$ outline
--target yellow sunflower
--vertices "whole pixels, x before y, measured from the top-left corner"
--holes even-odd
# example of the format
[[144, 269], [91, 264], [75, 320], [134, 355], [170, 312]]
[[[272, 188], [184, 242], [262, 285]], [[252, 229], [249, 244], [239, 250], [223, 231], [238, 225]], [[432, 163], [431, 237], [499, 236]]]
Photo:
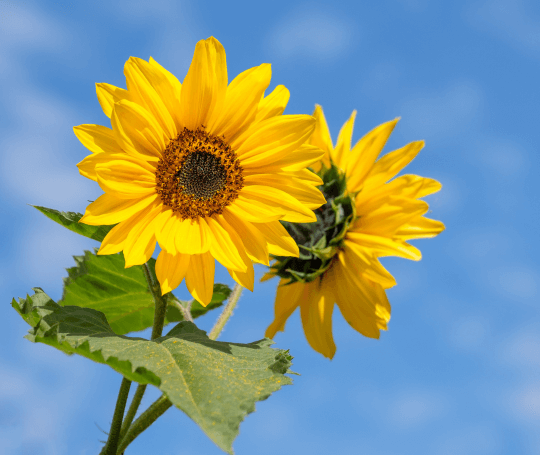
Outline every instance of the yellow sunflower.
[[124, 253], [126, 267], [144, 263], [152, 256], [157, 241], [162, 249], [156, 263], [156, 272], [163, 293], [170, 292], [185, 279], [192, 296], [205, 305], [212, 299], [215, 259], [225, 266], [234, 279], [246, 288], [253, 289], [253, 260], [268, 265], [269, 254], [297, 256], [299, 248], [278, 220], [307, 223], [317, 220], [312, 210], [326, 202], [317, 187], [321, 179], [305, 168], [322, 157], [323, 151], [306, 143], [315, 128], [315, 119], [308, 115], [282, 115], [289, 98], [289, 91], [281, 85], [264, 97], [271, 78], [271, 67], [267, 63], [245, 71], [228, 83], [225, 49], [214, 37], [197, 43], [191, 65], [183, 83], [151, 58], [149, 62], [133, 57], [126, 62], [124, 72], [127, 82], [127, 90], [103, 83], [97, 84], [97, 96], [105, 114], [111, 119], [112, 129], [98, 125], [83, 125], [73, 128], [77, 137], [93, 153], [78, 164], [81, 174], [97, 182], [105, 193], [88, 206], [81, 222], [91, 225], [117, 224], [104, 239], [98, 254]]
[[283, 332], [287, 318], [299, 307], [305, 335], [312, 348], [327, 357], [332, 358], [336, 350], [332, 333], [332, 315], [335, 302], [348, 323], [356, 330], [367, 337], [378, 338], [381, 330], [386, 330], [390, 315], [390, 307], [385, 290], [396, 284], [394, 278], [379, 262], [379, 257], [396, 256], [414, 260], [421, 260], [421, 251], [406, 242], [411, 239], [433, 237], [444, 230], [443, 223], [422, 216], [428, 211], [428, 203], [419, 199], [440, 190], [441, 184], [435, 180], [414, 175], [404, 175], [394, 178], [418, 153], [425, 146], [423, 141], [414, 142], [377, 159], [396, 124], [397, 119], [379, 126], [364, 136], [351, 149], [351, 140], [356, 111], [341, 129], [335, 148], [333, 145], [321, 106], [316, 106], [314, 115], [318, 123], [309, 143], [325, 150], [325, 156], [312, 166], [323, 179], [322, 191], [328, 202], [316, 211], [318, 223], [291, 225], [284, 223], [301, 248], [299, 258], [277, 257], [265, 279], [277, 275], [281, 277], [276, 296], [274, 320], [265, 333], [267, 337], [273, 338], [278, 330]]

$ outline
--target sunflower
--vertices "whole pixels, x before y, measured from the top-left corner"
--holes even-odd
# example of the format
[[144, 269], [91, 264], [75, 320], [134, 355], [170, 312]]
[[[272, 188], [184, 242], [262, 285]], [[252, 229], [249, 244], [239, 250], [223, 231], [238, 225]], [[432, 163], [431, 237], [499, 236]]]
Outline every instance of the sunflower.
[[103, 83], [97, 84], [97, 95], [104, 112], [111, 120], [112, 129], [98, 125], [81, 125], [74, 128], [76, 136], [93, 153], [77, 164], [82, 175], [97, 182], [105, 193], [87, 207], [81, 222], [91, 225], [116, 225], [103, 240], [98, 254], [124, 253], [126, 267], [144, 263], [152, 256], [157, 242], [161, 248], [156, 264], [156, 273], [163, 293], [171, 291], [184, 280], [193, 297], [203, 304], [211, 302], [216, 258], [239, 284], [252, 290], [254, 277], [252, 261], [269, 265], [269, 254], [298, 256], [298, 247], [279, 221], [310, 223], [317, 220], [312, 210], [326, 202], [317, 187], [321, 180], [306, 168], [325, 153], [317, 147], [306, 143], [315, 128], [316, 120], [310, 115], [282, 115], [289, 98], [289, 91], [281, 85], [264, 97], [271, 78], [271, 67], [267, 63], [245, 71], [228, 83], [225, 49], [214, 37], [197, 43], [191, 64], [183, 83], [152, 59], [148, 61], [131, 57], [124, 66], [127, 90]]
[[420, 251], [408, 243], [409, 239], [434, 237], [445, 229], [443, 223], [422, 216], [428, 211], [428, 203], [419, 199], [440, 190], [441, 184], [435, 180], [414, 175], [404, 175], [394, 178], [418, 153], [425, 146], [423, 141], [413, 142], [378, 159], [381, 152], [396, 124], [397, 119], [378, 126], [363, 137], [351, 149], [351, 141], [355, 116], [355, 111], [342, 128], [334, 148], [323, 112], [320, 106], [316, 106], [314, 115], [318, 122], [309, 143], [323, 149], [325, 153], [322, 159], [311, 166], [323, 179], [322, 191], [328, 202], [316, 211], [318, 222], [310, 224], [284, 224], [300, 246], [300, 258], [277, 257], [265, 279], [276, 275], [281, 277], [276, 296], [274, 320], [265, 333], [267, 337], [273, 338], [278, 330], [283, 332], [287, 318], [299, 307], [305, 335], [312, 348], [327, 357], [332, 358], [336, 350], [332, 332], [332, 315], [335, 302], [348, 323], [365, 337], [379, 338], [381, 330], [386, 330], [390, 315], [390, 306], [385, 290], [395, 285], [396, 281], [379, 261], [378, 257], [397, 256], [418, 261], [422, 258]]

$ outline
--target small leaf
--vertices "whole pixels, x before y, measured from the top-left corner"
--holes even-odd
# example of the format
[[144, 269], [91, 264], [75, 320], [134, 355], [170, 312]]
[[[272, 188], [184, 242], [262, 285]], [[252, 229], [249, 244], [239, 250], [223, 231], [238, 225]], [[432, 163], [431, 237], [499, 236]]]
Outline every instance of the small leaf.
[[52, 220], [67, 228], [68, 229], [81, 235], [101, 242], [107, 234], [115, 225], [99, 226], [93, 226], [84, 224], [79, 222], [83, 215], [76, 212], [62, 212], [52, 209], [39, 206], [32, 206]]
[[[97, 255], [85, 250], [84, 256], [78, 256], [74, 257], [77, 266], [67, 269], [68, 277], [64, 279], [64, 288], [61, 305], [74, 305], [94, 309], [104, 313], [114, 332], [121, 335], [132, 332], [140, 331], [152, 326], [154, 314], [154, 299], [149, 289], [141, 266], [134, 266], [126, 269], [122, 253], [111, 255]], [[196, 318], [213, 309], [220, 307], [231, 291], [225, 284], [215, 284], [213, 297], [211, 303], [204, 308], [199, 302], [194, 302], [192, 306], [192, 317]], [[169, 302], [165, 323], [184, 321], [181, 311], [174, 306], [174, 301], [179, 301], [170, 293], [168, 297]], [[148, 262], [151, 274], [154, 274], [155, 261], [152, 257]]]
[[287, 351], [269, 348], [273, 341], [266, 339], [248, 344], [229, 343], [210, 340], [205, 333], [189, 322], [180, 322], [165, 336], [152, 341], [140, 338], [115, 335], [104, 314], [93, 309], [58, 305], [39, 288], [35, 288], [35, 294], [31, 297], [12, 301], [12, 305], [32, 327], [27, 337], [30, 341], [48, 344], [68, 354], [78, 354], [99, 363], [108, 365], [127, 378], [143, 384], [151, 384], [159, 388], [175, 406], [192, 418], [219, 447], [232, 454], [232, 443], [238, 433], [240, 424], [246, 415], [254, 411], [256, 402], [267, 398], [271, 393], [292, 382], [285, 374], [289, 372], [292, 358]]

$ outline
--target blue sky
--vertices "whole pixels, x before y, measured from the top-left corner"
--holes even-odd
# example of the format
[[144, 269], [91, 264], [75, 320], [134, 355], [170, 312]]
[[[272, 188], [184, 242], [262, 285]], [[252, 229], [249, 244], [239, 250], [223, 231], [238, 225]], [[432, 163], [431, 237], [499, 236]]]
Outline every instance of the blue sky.
[[[292, 93], [286, 113], [311, 113], [315, 103], [322, 104], [334, 139], [353, 109], [358, 109], [354, 140], [382, 122], [402, 116], [386, 150], [423, 138], [427, 146], [406, 171], [439, 179], [444, 189], [429, 199], [433, 218], [442, 220], [448, 229], [436, 239], [415, 242], [425, 256], [420, 263], [390, 258], [383, 262], [399, 282], [389, 293], [393, 308], [389, 330], [376, 342], [354, 332], [336, 311], [334, 330], [338, 352], [330, 362], [307, 347], [297, 314], [290, 319], [285, 333], [276, 335], [277, 347], [290, 349], [294, 357], [295, 384], [276, 393], [243, 422], [235, 447], [237, 455], [283, 453], [390, 455], [461, 455], [540, 454], [540, 312], [538, 308], [539, 250], [536, 233], [539, 220], [539, 120], [540, 7], [533, 0], [455, 1], [404, 0], [372, 2], [327, 2], [107, 1], [80, 2], [0, 0], [0, 234], [1, 343], [0, 358], [0, 454], [98, 454], [102, 429], [108, 429], [121, 377], [110, 369], [22, 339], [28, 328], [10, 307], [11, 297], [26, 295], [35, 285], [59, 299], [65, 268], [73, 265], [72, 257], [97, 244], [55, 226], [26, 203], [79, 212], [100, 194], [97, 185], [79, 176], [76, 165], [87, 153], [71, 130], [81, 123], [107, 123], [95, 96], [94, 82], [106, 82], [125, 87], [122, 68], [129, 55], [155, 59], [183, 80], [196, 42], [214, 34], [226, 48], [230, 76], [264, 62], [272, 63], [272, 85], [285, 84]], [[188, 418], [174, 408], [130, 447], [129, 455], [152, 453], [210, 455], [222, 453]], [[261, 338], [272, 317], [275, 282], [267, 282], [246, 293], [222, 339], [246, 343]], [[213, 313], [200, 321], [203, 330], [212, 327]], [[154, 389], [144, 400], [147, 405], [159, 394]], [[220, 272], [217, 279], [230, 283], [227, 273]]]

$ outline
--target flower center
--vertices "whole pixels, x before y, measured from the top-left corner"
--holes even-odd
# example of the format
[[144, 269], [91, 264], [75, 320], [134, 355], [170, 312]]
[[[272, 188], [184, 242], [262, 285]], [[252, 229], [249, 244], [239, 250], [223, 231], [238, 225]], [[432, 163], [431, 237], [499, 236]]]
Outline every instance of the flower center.
[[163, 153], [163, 157], [158, 163], [156, 174], [156, 191], [159, 195], [164, 205], [168, 206], [183, 219], [195, 219], [199, 217], [206, 217], [222, 213], [224, 208], [234, 201], [243, 187], [243, 178], [242, 169], [235, 153], [231, 148], [222, 138], [211, 135], [199, 128], [195, 130], [184, 128], [175, 139], [170, 141]]

